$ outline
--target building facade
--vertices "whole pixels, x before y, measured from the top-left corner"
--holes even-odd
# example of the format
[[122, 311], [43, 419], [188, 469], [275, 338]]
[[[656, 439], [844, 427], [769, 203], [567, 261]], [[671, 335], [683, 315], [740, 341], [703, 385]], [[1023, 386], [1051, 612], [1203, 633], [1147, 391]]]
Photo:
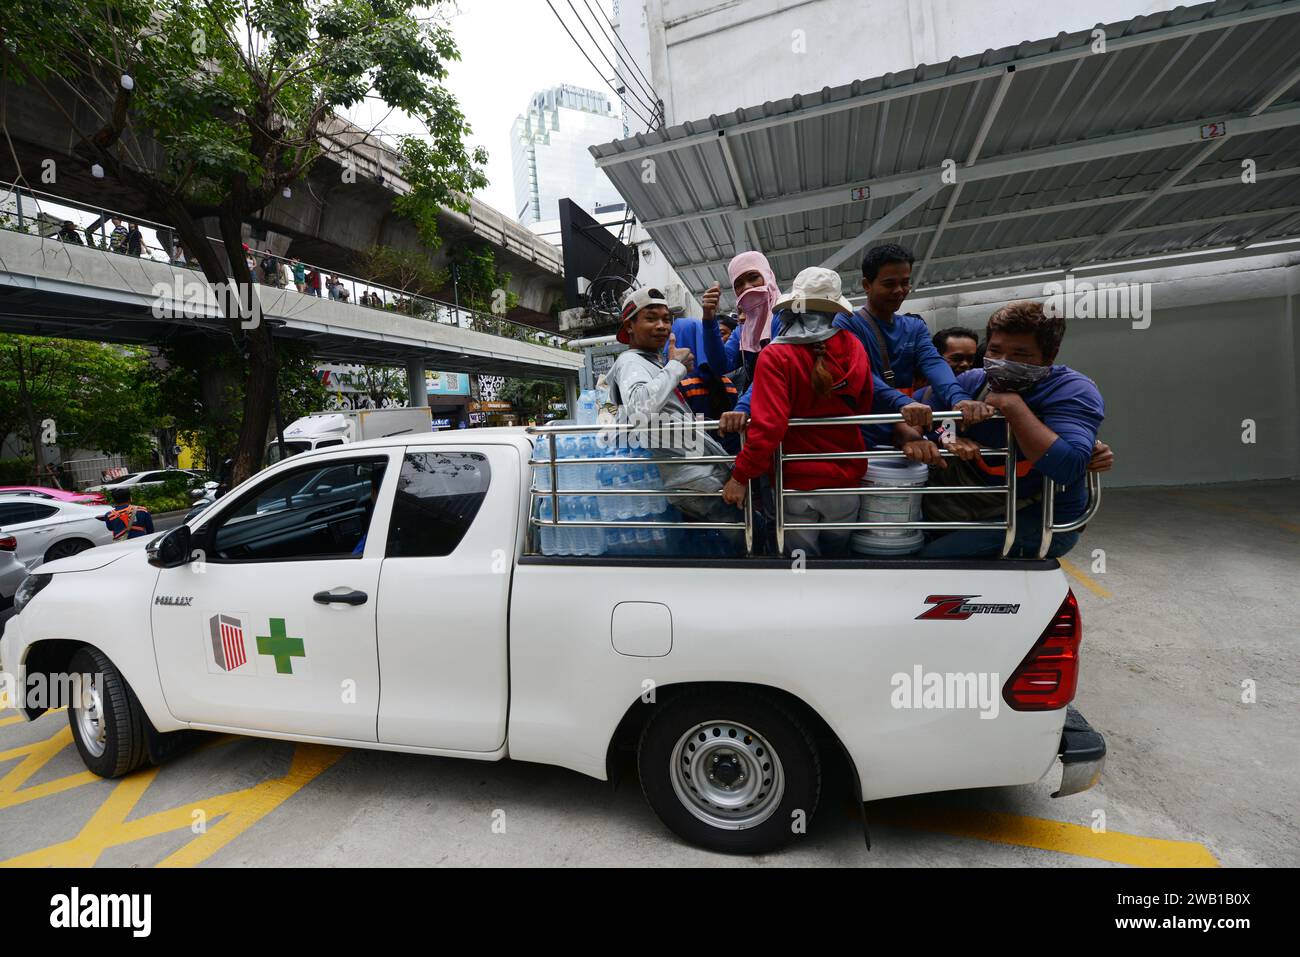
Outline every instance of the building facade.
[[525, 225], [558, 218], [558, 200], [567, 197], [589, 212], [599, 205], [619, 201], [619, 197], [605, 175], [597, 170], [588, 148], [591, 144], [613, 140], [623, 136], [623, 122], [609, 97], [600, 92], [569, 85], [562, 85], [535, 93], [526, 112], [515, 119], [511, 136], [516, 220]]

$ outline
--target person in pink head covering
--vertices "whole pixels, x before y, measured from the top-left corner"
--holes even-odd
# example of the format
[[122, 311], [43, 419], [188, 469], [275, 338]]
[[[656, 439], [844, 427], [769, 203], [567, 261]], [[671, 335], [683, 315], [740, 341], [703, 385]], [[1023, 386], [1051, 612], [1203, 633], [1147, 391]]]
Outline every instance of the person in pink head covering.
[[[743, 363], [747, 382], [752, 382], [758, 354], [780, 331], [779, 319], [774, 316], [772, 308], [780, 294], [771, 266], [764, 255], [757, 251], [746, 251], [735, 256], [728, 265], [728, 276], [737, 299], [738, 311], [742, 324], [738, 332], [730, 337], [726, 344], [728, 367], [735, 368]], [[721, 416], [719, 432], [742, 432], [749, 418], [750, 398], [748, 387], [732, 411]]]

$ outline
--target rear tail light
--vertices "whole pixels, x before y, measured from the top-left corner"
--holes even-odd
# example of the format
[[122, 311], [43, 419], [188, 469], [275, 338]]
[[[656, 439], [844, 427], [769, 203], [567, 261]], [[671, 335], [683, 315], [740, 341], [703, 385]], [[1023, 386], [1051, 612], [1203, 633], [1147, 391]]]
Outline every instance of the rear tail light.
[[1061, 606], [1029, 653], [1004, 685], [1003, 696], [1010, 709], [1018, 711], [1045, 711], [1062, 709], [1073, 700], [1077, 688], [1078, 666], [1078, 651], [1082, 633], [1080, 611], [1075, 597], [1070, 590]]
[[15, 551], [17, 546], [17, 541], [15, 536], [8, 536], [6, 537], [0, 537], [0, 550], [11, 551]]

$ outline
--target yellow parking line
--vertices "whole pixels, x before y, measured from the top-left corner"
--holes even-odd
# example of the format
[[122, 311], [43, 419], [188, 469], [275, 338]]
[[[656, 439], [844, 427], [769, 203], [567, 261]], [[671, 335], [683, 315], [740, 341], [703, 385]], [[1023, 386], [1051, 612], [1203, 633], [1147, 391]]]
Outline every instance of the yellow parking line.
[[1086, 826], [1001, 812], [946, 809], [942, 810], [894, 813], [888, 810], [875, 814], [868, 808], [868, 822], [893, 825], [993, 842], [1057, 852], [1139, 867], [1216, 867], [1220, 864], [1210, 851], [1200, 843], [1149, 838], [1117, 832], [1098, 833]]
[[[106, 849], [194, 826], [201, 819], [204, 827], [200, 834], [163, 860], [158, 866], [189, 866], [198, 865], [256, 823], [342, 757], [347, 749], [315, 745], [297, 744], [288, 774], [283, 777], [264, 781], [252, 787], [216, 795], [131, 820], [126, 820], [159, 771], [156, 767], [134, 773], [116, 782], [111, 791], [80, 832], [74, 838], [0, 862], [3, 867], [34, 866], [92, 867]], [[53, 747], [54, 740], [41, 743]]]
[[1072, 577], [1097, 596], [1103, 598], [1109, 598], [1113, 597], [1111, 592], [1094, 581], [1079, 568], [1064, 558], [1058, 558], [1061, 567]]

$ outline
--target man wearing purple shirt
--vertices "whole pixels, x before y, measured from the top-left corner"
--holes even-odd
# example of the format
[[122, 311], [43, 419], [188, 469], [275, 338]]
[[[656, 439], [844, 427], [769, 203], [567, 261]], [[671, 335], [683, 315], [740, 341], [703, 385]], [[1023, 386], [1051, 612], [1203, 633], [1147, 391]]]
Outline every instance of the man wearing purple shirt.
[[[1086, 475], [1104, 413], [1103, 399], [1093, 381], [1066, 366], [1053, 364], [1066, 329], [1063, 317], [1046, 315], [1040, 303], [1017, 300], [992, 314], [987, 325], [984, 368], [965, 372], [955, 380], [960, 387], [999, 411], [1010, 424], [1017, 445], [1017, 533], [1010, 557], [1036, 557], [1041, 536], [1041, 494], [1045, 477], [1066, 486], [1055, 498], [1055, 521], [1068, 522], [1082, 514], [1087, 502]], [[976, 465], [988, 485], [1005, 483], [1005, 459], [982, 460], [979, 448], [1005, 448], [1005, 423], [988, 421], [967, 427], [964, 435], [946, 443], [948, 450]], [[999, 530], [957, 530], [933, 538], [921, 553], [921, 558], [994, 557], [1000, 555], [1005, 534]], [[1047, 557], [1063, 556], [1078, 542], [1079, 532], [1054, 534]]]

